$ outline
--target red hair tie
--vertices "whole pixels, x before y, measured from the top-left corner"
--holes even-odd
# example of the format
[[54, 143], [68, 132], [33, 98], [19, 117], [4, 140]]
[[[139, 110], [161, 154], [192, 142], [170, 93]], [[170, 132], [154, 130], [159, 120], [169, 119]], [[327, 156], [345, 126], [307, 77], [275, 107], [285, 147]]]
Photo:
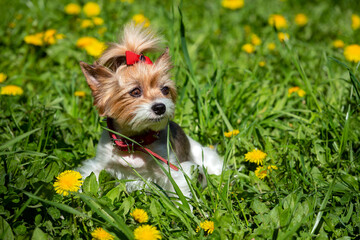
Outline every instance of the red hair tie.
[[145, 56], [142, 54], [139, 55], [131, 51], [126, 51], [125, 53], [126, 59], [126, 63], [129, 67], [130, 66], [136, 63], [140, 62], [144, 62], [151, 65], [153, 64], [149, 57]]

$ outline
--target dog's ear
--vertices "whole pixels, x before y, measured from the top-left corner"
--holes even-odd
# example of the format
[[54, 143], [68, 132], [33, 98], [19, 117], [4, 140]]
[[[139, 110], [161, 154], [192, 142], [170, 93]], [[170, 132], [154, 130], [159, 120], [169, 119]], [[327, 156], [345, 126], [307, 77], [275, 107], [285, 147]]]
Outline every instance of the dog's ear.
[[103, 65], [105, 66], [112, 70], [113, 72], [117, 72], [115, 71], [122, 65], [126, 65], [126, 57], [124, 56], [117, 56], [113, 57], [106, 61], [107, 62]]
[[155, 66], [161, 68], [165, 71], [169, 71], [172, 67], [171, 58], [169, 54], [169, 48], [167, 47], [164, 52], [155, 62]]
[[114, 75], [113, 74], [110, 70], [105, 67], [100, 65], [96, 62], [92, 65], [90, 65], [86, 63], [81, 61], [80, 64], [83, 73], [86, 79], [89, 86], [93, 92], [97, 90], [102, 81], [112, 77]]

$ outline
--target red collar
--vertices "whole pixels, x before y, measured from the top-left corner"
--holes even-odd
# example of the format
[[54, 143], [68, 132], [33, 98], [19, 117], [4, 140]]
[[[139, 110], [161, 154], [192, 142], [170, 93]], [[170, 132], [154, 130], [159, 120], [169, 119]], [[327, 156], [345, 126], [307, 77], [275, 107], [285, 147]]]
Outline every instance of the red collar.
[[[132, 135], [131, 140], [128, 140], [109, 131], [109, 134], [111, 139], [120, 151], [125, 151], [129, 152], [134, 151], [140, 151], [151, 155], [167, 164], [174, 170], [178, 171], [178, 168], [174, 165], [170, 163], [159, 155], [151, 151], [150, 149], [143, 147], [152, 143], [159, 139], [159, 132], [151, 131], [147, 132], [146, 134], [133, 136]], [[115, 129], [113, 125], [113, 121], [112, 119], [108, 117], [107, 120], [107, 126], [110, 130], [115, 131]], [[139, 145], [133, 142], [136, 142], [142, 145]]]

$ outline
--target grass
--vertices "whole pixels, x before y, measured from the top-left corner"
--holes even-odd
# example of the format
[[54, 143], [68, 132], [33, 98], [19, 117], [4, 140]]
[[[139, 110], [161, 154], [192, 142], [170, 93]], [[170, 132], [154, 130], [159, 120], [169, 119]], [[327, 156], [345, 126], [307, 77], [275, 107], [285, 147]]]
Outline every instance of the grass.
[[[97, 32], [101, 25], [88, 29], [80, 29], [77, 17], [66, 15], [63, 10], [68, 1], [13, 1], [9, 4], [1, 3], [0, 49], [1, 53], [0, 71], [9, 76], [0, 87], [12, 84], [22, 87], [24, 94], [20, 96], [0, 95], [0, 159], [0, 239], [91, 239], [91, 231], [100, 226], [119, 239], [132, 239], [134, 229], [141, 225], [128, 214], [136, 208], [144, 209], [149, 215], [149, 224], [157, 227], [164, 239], [355, 239], [360, 237], [359, 166], [360, 155], [359, 100], [360, 86], [358, 64], [346, 61], [342, 50], [332, 47], [332, 40], [341, 39], [348, 45], [360, 42], [359, 31], [351, 29], [351, 14], [358, 14], [359, 4], [355, 1], [290, 1], [266, 0], [246, 1], [244, 7], [234, 11], [221, 7], [221, 1], [170, 2], [154, 1], [139, 2], [99, 1], [106, 31], [103, 36]], [[92, 36], [104, 42], [116, 41], [119, 29], [137, 13], [144, 13], [155, 30], [159, 30], [167, 41], [174, 64], [173, 77], [179, 90], [175, 121], [184, 128], [186, 133], [204, 145], [215, 145], [227, 164], [222, 176], [208, 176], [208, 186], [204, 189], [192, 178], [188, 178], [194, 197], [186, 200], [179, 190], [180, 201], [173, 201], [161, 188], [148, 181], [148, 189], [127, 193], [124, 180], [114, 179], [103, 171], [97, 181], [93, 174], [84, 181], [81, 192], [65, 198], [55, 193], [53, 185], [56, 176], [63, 171], [76, 168], [83, 160], [93, 157], [104, 124], [93, 107], [89, 89], [78, 65], [79, 61], [93, 62], [95, 58], [75, 46], [76, 40], [84, 36]], [[52, 28], [67, 37], [52, 45], [39, 47], [24, 43], [24, 37]], [[279, 169], [269, 172], [263, 180], [255, 176], [256, 165], [245, 161], [244, 155], [255, 148], [267, 153], [264, 165], [276, 165]], [[282, 43], [277, 39], [276, 29], [268, 25], [268, 17], [275, 12], [284, 15], [288, 22], [289, 41]], [[247, 54], [240, 47], [251, 40], [244, 29], [247, 24], [262, 41], [255, 53]], [[194, 230], [205, 220], [213, 220], [215, 228], [212, 234]], [[309, 22], [305, 27], [296, 26], [293, 20], [295, 15], [301, 12], [308, 16]], [[293, 93], [288, 97], [288, 89], [297, 85], [307, 93], [303, 98]], [[224, 132], [239, 130], [239, 134], [230, 138], [225, 137]], [[74, 91], [85, 91], [85, 97], [74, 97]], [[266, 47], [271, 42], [277, 45], [273, 52]], [[266, 61], [264, 68], [259, 66], [260, 61]], [[85, 18], [82, 12], [79, 18]]]

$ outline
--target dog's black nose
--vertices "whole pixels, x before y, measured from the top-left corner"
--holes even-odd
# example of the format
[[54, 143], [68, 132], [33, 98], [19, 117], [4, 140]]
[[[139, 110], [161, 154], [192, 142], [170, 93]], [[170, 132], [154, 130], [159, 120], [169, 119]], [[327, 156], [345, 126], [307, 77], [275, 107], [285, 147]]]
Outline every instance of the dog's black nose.
[[154, 104], [152, 107], [153, 112], [157, 115], [161, 115], [165, 113], [166, 109], [166, 106], [162, 103], [156, 103], [158, 104]]

